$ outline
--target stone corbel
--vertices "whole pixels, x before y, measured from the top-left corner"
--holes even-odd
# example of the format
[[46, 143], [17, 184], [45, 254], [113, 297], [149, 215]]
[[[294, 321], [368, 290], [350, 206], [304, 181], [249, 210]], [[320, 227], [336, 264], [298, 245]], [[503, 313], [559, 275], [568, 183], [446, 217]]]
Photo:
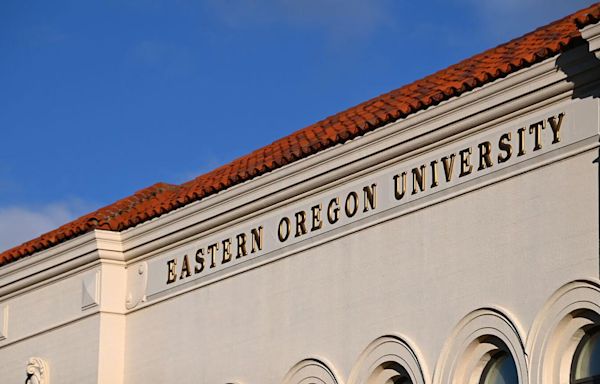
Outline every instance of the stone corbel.
[[41, 358], [37, 357], [33, 357], [29, 359], [26, 369], [26, 376], [25, 384], [49, 384], [49, 370], [47, 362]]
[[134, 266], [128, 270], [127, 278], [128, 290], [126, 301], [126, 309], [133, 309], [142, 302], [146, 301], [147, 274], [147, 263], [143, 262]]

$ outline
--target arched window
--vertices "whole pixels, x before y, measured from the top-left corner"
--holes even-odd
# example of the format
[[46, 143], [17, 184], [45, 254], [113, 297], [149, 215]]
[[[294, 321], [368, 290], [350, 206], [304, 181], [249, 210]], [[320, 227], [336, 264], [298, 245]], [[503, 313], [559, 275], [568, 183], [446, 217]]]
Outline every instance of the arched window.
[[379, 383], [384, 384], [414, 384], [410, 377], [410, 375], [403, 366], [396, 362], [389, 362], [381, 365], [372, 373], [367, 383], [370, 384], [372, 383], [377, 384]]
[[434, 384], [445, 384], [449, 383], [464, 384], [525, 384], [529, 382], [524, 348], [519, 330], [516, 325], [497, 309], [489, 308], [483, 308], [471, 312], [458, 323], [455, 330], [449, 338], [441, 354], [433, 381]]
[[571, 367], [571, 383], [576, 384], [587, 384], [600, 383], [600, 328], [595, 327], [585, 332], [575, 351]]
[[528, 349], [530, 358], [531, 383], [560, 383], [583, 384], [600, 383], [600, 287], [596, 282], [576, 281], [567, 284], [556, 291], [538, 314], [530, 332]]
[[399, 337], [391, 335], [381, 337], [371, 342], [359, 357], [355, 365], [347, 382], [349, 384], [425, 384], [423, 369], [415, 352], [406, 341]]
[[485, 366], [479, 382], [481, 384], [518, 384], [518, 378], [516, 366], [513, 358], [507, 351], [499, 351], [492, 356]]
[[323, 362], [320, 359], [310, 358], [301, 361], [292, 367], [283, 380], [283, 384], [337, 384], [338, 381], [333, 371]]

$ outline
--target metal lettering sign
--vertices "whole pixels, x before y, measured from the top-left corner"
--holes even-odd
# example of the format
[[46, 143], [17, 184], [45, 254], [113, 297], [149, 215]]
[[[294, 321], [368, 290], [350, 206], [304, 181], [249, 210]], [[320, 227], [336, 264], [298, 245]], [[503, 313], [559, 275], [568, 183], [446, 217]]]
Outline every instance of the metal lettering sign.
[[194, 281], [198, 283], [240, 268], [251, 260], [262, 258], [325, 233], [391, 209], [398, 209], [407, 204], [447, 189], [554, 151], [598, 134], [598, 121], [596, 100], [584, 100], [568, 104], [536, 115], [524, 116], [427, 153], [385, 168], [360, 178], [333, 191], [322, 192], [304, 200], [282, 208], [275, 209], [258, 218], [236, 225], [178, 248], [170, 250], [147, 261], [147, 271], [145, 295], [150, 297]]

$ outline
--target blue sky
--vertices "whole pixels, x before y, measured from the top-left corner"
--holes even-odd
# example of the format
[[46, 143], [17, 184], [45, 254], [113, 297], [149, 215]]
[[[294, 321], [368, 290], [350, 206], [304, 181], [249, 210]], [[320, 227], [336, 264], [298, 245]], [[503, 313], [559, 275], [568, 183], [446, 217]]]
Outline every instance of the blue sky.
[[587, 0], [461, 0], [453, 1], [353, 0], [193, 0], [0, 1], [0, 138], [0, 250], [14, 246], [77, 217], [159, 181], [179, 184], [325, 117], [436, 71], [467, 57], [504, 42], [590, 4]]

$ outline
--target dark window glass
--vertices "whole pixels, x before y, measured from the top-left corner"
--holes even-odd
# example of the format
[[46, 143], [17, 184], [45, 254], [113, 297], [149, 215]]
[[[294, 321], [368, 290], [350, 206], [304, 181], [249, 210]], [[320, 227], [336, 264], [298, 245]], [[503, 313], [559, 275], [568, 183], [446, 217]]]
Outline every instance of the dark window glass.
[[577, 384], [600, 383], [600, 328], [594, 328], [586, 333], [580, 342], [576, 350], [572, 364], [571, 375], [571, 383]]
[[486, 365], [480, 380], [480, 384], [518, 384], [518, 377], [515, 363], [511, 355], [506, 352], [502, 351], [493, 355], [489, 362]]

